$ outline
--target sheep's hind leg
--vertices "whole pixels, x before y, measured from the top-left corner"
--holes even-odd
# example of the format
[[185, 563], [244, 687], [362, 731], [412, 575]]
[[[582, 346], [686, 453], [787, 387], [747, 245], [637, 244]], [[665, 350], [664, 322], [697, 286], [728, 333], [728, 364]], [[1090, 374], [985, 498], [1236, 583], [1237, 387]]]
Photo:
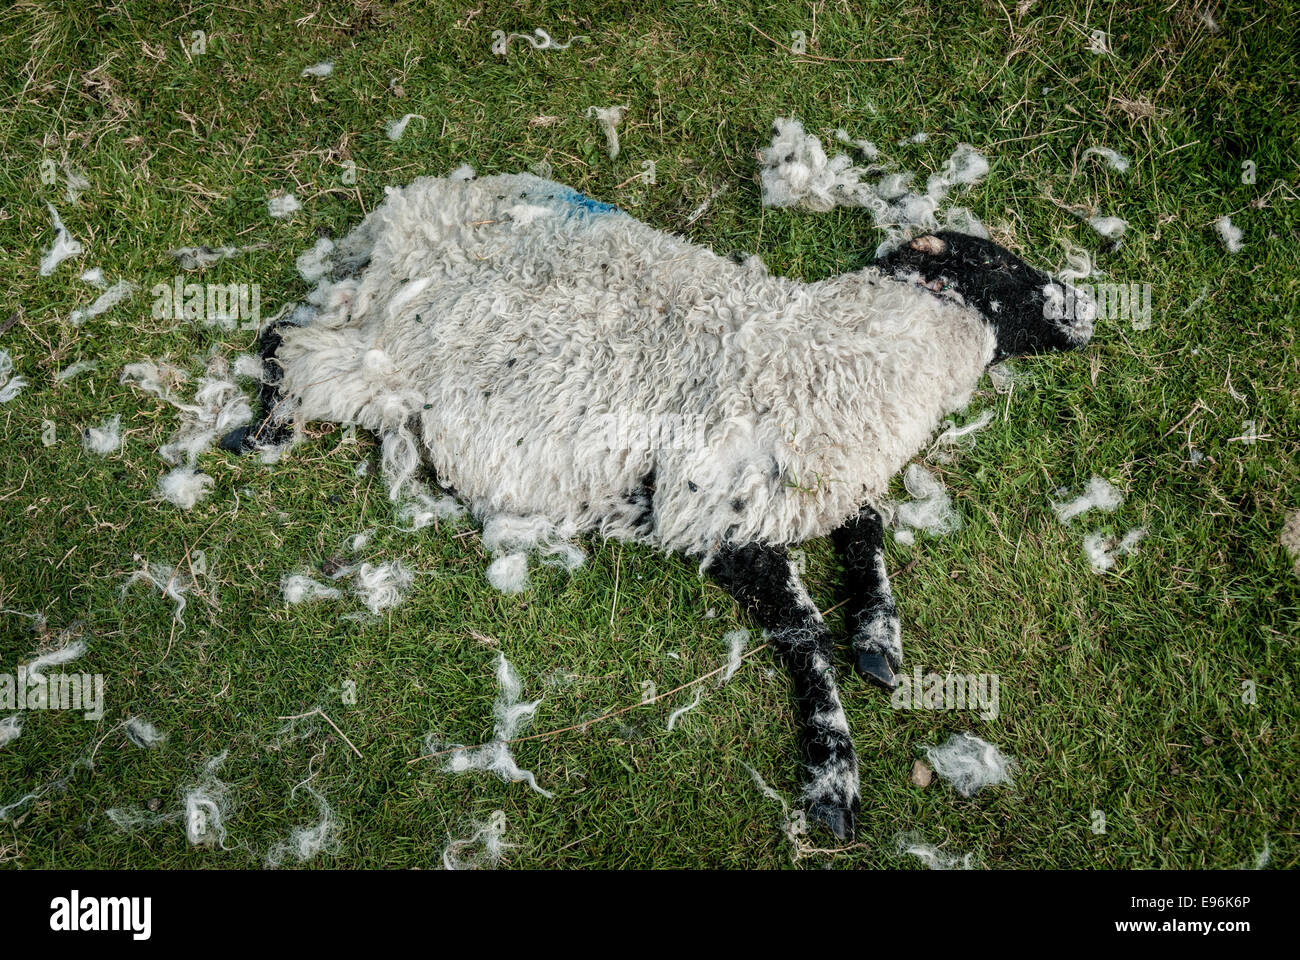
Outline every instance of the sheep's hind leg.
[[866, 505], [856, 517], [834, 532], [833, 538], [846, 566], [846, 585], [849, 598], [846, 617], [858, 673], [869, 681], [891, 691], [899, 684], [896, 675], [902, 656], [900, 623], [884, 561], [883, 524], [880, 513]]
[[229, 432], [219, 443], [222, 448], [235, 453], [244, 453], [263, 448], [278, 446], [288, 441], [292, 435], [291, 426], [276, 419], [275, 412], [283, 397], [279, 388], [284, 373], [275, 355], [282, 341], [278, 328], [283, 324], [273, 324], [264, 331], [259, 341], [259, 351], [263, 364], [263, 375], [259, 390], [259, 412], [254, 422]]
[[829, 630], [794, 569], [785, 550], [756, 544], [724, 547], [710, 559], [706, 568], [768, 632], [771, 641], [792, 677], [799, 708], [801, 746], [808, 772], [803, 798], [808, 804], [810, 817], [826, 825], [840, 840], [852, 836], [859, 807], [858, 762], [835, 681]]

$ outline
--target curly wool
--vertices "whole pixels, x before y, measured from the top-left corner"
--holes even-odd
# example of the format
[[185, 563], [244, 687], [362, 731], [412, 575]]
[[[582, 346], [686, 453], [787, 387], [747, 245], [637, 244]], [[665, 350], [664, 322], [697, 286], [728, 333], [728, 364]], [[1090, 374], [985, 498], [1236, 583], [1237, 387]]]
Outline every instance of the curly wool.
[[542, 517], [567, 535], [592, 531], [703, 557], [724, 541], [790, 544], [827, 534], [868, 502], [881, 502], [891, 478], [924, 443], [945, 416], [965, 404], [995, 352], [996, 335], [977, 310], [961, 301], [871, 268], [812, 283], [757, 272], [550, 181], [520, 173], [469, 180], [424, 178], [396, 190], [336, 248], [334, 278], [321, 281], [297, 316], [305, 325], [280, 327], [285, 417], [356, 424], [381, 436], [391, 495], [398, 500], [426, 464], [480, 516]]

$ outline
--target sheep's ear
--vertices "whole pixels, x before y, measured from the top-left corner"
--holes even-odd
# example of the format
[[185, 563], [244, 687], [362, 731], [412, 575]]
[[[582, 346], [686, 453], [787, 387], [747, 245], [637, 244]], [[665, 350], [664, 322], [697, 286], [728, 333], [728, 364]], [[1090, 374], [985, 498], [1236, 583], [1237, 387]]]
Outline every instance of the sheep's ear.
[[909, 245], [913, 249], [919, 252], [930, 255], [940, 255], [945, 253], [947, 249], [947, 245], [941, 238], [931, 235], [926, 235], [912, 240]]

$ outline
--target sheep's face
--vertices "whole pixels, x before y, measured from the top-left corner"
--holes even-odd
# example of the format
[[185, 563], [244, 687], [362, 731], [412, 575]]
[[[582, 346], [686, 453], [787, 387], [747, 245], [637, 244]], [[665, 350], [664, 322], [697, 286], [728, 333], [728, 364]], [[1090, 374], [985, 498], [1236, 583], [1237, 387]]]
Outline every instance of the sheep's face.
[[1017, 355], [1082, 348], [1092, 336], [1096, 305], [1091, 299], [1064, 283], [1032, 267], [998, 244], [975, 236], [945, 231], [916, 238], [879, 260], [880, 268], [901, 278], [919, 278], [935, 292], [960, 294], [964, 301], [977, 309], [997, 333], [996, 361]]

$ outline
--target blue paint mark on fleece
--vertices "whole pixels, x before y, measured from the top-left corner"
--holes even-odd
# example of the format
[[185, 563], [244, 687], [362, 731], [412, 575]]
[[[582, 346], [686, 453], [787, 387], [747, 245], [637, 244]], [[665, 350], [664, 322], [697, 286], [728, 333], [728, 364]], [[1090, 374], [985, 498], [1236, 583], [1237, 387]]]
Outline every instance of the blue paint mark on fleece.
[[576, 214], [583, 216], [589, 213], [600, 214], [612, 212], [619, 212], [616, 206], [592, 199], [581, 193], [570, 189], [567, 194], [560, 197], [571, 205], [569, 216]]

